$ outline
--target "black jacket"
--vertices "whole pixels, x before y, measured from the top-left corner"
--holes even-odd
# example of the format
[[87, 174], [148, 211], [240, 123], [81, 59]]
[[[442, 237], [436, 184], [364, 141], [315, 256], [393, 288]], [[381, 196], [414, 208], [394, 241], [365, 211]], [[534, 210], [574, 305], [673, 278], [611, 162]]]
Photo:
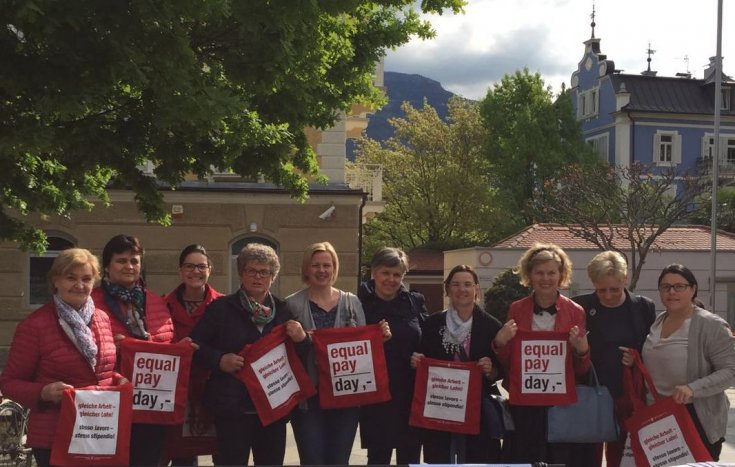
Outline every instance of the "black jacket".
[[[590, 355], [596, 370], [601, 384], [607, 386], [614, 398], [622, 393], [622, 355], [618, 347], [622, 346], [634, 348], [640, 352], [642, 348], [656, 315], [654, 302], [650, 299], [643, 296], [632, 294], [626, 289], [626, 302], [621, 314], [617, 316], [607, 316], [598, 312], [600, 305], [596, 292], [571, 298], [585, 309], [586, 316], [586, 324], [589, 331], [588, 339], [590, 346]], [[612, 338], [612, 329], [618, 329], [620, 338]]]
[[[494, 317], [485, 312], [477, 306], [475, 306], [471, 331], [469, 361], [476, 361], [483, 357], [490, 357], [493, 363], [493, 367], [498, 369], [496, 380], [502, 379], [504, 371], [496, 355], [491, 348], [491, 344], [497, 333], [502, 327], [501, 323]], [[426, 320], [423, 330], [419, 352], [430, 358], [442, 360], [453, 360], [455, 356], [448, 353], [444, 348], [442, 344], [441, 328], [446, 325], [446, 310], [432, 315]], [[494, 381], [490, 382], [483, 377], [483, 394], [498, 393]]]
[[[237, 416], [247, 413], [254, 413], [254, 406], [244, 384], [229, 373], [222, 372], [219, 368], [219, 361], [224, 354], [240, 352], [246, 344], [251, 344], [270, 332], [275, 326], [295, 318], [285, 302], [274, 297], [276, 312], [274, 319], [264, 327], [262, 333], [253, 322], [249, 312], [244, 309], [237, 292], [213, 301], [192, 331], [190, 337], [200, 348], [194, 353], [194, 360], [212, 371], [205, 390], [204, 403], [217, 416], [229, 415]], [[306, 340], [297, 346], [307, 345]]]

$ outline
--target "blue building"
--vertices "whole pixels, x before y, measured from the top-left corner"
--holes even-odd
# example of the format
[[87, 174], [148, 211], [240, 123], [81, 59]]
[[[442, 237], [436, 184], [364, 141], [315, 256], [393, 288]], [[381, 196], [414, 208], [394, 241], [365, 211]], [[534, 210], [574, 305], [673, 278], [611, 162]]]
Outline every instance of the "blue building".
[[[577, 117], [581, 123], [585, 140], [610, 164], [626, 167], [635, 162], [662, 167], [673, 167], [682, 172], [698, 170], [702, 173], [709, 170], [714, 152], [714, 117], [715, 70], [713, 58], [702, 79], [693, 78], [690, 73], [680, 73], [675, 77], [657, 76], [656, 72], [649, 69], [639, 74], [626, 74], [616, 68], [615, 63], [600, 52], [600, 39], [594, 37], [594, 21], [591, 38], [585, 42], [584, 54], [571, 78], [571, 93]], [[720, 143], [720, 164], [723, 180], [735, 180], [735, 81], [723, 74]]]

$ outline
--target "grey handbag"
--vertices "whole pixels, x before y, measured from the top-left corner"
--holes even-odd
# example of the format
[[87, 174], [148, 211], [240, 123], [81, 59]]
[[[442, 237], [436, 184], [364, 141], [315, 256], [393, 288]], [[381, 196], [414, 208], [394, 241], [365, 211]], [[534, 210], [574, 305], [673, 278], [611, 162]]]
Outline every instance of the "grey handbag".
[[592, 385], [576, 385], [578, 402], [566, 405], [553, 406], [548, 409], [547, 416], [547, 441], [551, 443], [567, 442], [572, 443], [598, 443], [617, 440], [619, 436], [619, 430], [614, 411], [614, 403], [607, 387], [600, 385], [594, 366], [591, 366], [591, 372]]

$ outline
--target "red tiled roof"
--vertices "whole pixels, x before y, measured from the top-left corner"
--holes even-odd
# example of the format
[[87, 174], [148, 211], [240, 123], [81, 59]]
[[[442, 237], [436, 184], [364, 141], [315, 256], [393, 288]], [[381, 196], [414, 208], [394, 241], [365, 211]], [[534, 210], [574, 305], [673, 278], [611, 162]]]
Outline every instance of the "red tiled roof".
[[[494, 245], [493, 248], [506, 249], [526, 249], [532, 246], [535, 242], [546, 243], [553, 243], [565, 249], [597, 250], [597, 246], [587, 240], [574, 236], [567, 227], [556, 224], [534, 224]], [[694, 251], [710, 251], [711, 247], [710, 228], [705, 226], [693, 225], [673, 226], [666, 230], [654, 243], [653, 248], [659, 250]], [[717, 251], [735, 251], [735, 235], [722, 231], [717, 231]], [[624, 239], [619, 238], [613, 243], [619, 246], [621, 250], [630, 249]]]
[[443, 275], [443, 251], [439, 250], [424, 248], [417, 248], [407, 252], [409, 259], [409, 272], [428, 271], [438, 271]]

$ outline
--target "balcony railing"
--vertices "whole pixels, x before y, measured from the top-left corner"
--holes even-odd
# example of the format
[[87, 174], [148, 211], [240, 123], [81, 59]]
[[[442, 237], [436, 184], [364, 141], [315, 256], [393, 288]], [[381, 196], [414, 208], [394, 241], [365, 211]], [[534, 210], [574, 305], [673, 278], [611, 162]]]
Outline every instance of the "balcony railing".
[[378, 202], [382, 201], [382, 165], [376, 164], [347, 164], [345, 167], [345, 181], [352, 189], [361, 189], [368, 194], [368, 200]]

